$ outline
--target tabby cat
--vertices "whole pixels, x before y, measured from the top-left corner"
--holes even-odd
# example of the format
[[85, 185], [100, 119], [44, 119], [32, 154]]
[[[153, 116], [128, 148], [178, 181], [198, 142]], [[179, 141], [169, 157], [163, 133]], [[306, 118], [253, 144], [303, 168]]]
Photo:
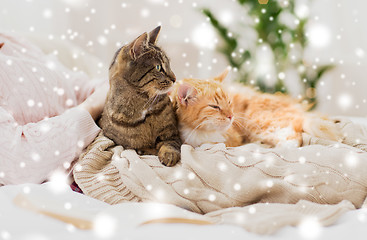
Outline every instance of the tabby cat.
[[252, 142], [262, 143], [272, 146], [292, 146], [297, 147], [302, 144], [302, 132], [306, 132], [317, 137], [326, 138], [334, 140], [338, 140], [340, 135], [334, 123], [315, 114], [307, 112], [307, 108], [287, 96], [279, 94], [269, 94], [257, 92], [251, 88], [240, 85], [231, 84], [230, 88], [221, 83], [228, 73], [228, 69], [220, 75], [212, 79], [203, 80], [201, 79], [184, 79], [178, 82], [170, 95], [175, 107], [179, 122], [179, 127], [182, 141], [195, 147], [199, 146], [203, 143], [215, 143], [224, 142], [228, 146], [233, 147]]
[[124, 46], [117, 51], [111, 64], [109, 72], [110, 87], [102, 115], [99, 124], [103, 131], [104, 135], [111, 139], [117, 144], [129, 149], [134, 149], [143, 154], [149, 154], [158, 155], [160, 161], [167, 166], [174, 166], [180, 159], [180, 150], [181, 142], [178, 130], [177, 119], [170, 100], [167, 94], [175, 81], [175, 76], [170, 67], [169, 59], [160, 47], [156, 46], [156, 41], [160, 31], [160, 25], [148, 34], [144, 33], [131, 43]]

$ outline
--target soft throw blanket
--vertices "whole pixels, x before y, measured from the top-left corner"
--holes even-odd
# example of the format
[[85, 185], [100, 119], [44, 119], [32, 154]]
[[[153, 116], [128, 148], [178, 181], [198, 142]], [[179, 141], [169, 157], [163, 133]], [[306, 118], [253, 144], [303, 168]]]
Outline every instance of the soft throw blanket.
[[306, 219], [311, 219], [322, 225], [333, 224], [341, 214], [349, 210], [362, 207], [367, 195], [367, 130], [363, 127], [355, 124], [343, 118], [338, 124], [345, 136], [342, 143], [320, 139], [304, 134], [303, 138], [304, 146], [300, 148], [268, 148], [255, 144], [249, 144], [234, 148], [226, 148], [224, 144], [204, 145], [196, 149], [188, 145], [182, 145], [182, 161], [174, 167], [166, 167], [161, 164], [156, 156], [139, 156], [134, 150], [124, 150], [122, 146], [116, 146], [114, 142], [100, 134], [81, 156], [74, 170], [74, 178], [85, 194], [112, 204], [122, 203], [127, 201], [142, 202], [160, 202], [169, 203], [202, 214], [217, 223], [227, 223], [240, 225], [250, 231], [264, 234], [271, 233], [286, 225], [297, 225]]

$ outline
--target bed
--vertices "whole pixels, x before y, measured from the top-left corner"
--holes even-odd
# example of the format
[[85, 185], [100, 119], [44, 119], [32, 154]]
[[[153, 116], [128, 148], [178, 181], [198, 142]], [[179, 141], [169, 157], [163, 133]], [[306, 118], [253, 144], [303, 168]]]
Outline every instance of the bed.
[[[332, 226], [323, 227], [310, 223], [306, 223], [298, 227], [287, 226], [271, 235], [260, 235], [249, 232], [239, 226], [229, 225], [210, 225], [174, 224], [151, 224], [142, 226], [138, 225], [157, 211], [166, 211], [177, 216], [188, 216], [187, 212], [180, 208], [164, 204], [136, 203], [125, 203], [117, 205], [110, 205], [81, 194], [72, 191], [65, 185], [63, 191], [55, 192], [53, 184], [47, 183], [40, 185], [29, 185], [7, 186], [0, 188], [0, 239], [7, 239], [84, 239], [214, 239], [298, 239], [348, 239], [352, 235], [354, 239], [365, 239], [367, 231], [366, 229], [367, 213], [366, 209], [361, 209], [349, 211], [341, 216]], [[18, 207], [13, 204], [13, 199], [19, 194], [26, 194], [32, 201], [52, 211], [81, 218], [96, 219], [97, 227], [93, 230], [82, 230], [53, 218], [24, 209]]]
[[[134, 151], [126, 151], [113, 145], [101, 134], [84, 154], [74, 169], [74, 178], [85, 193], [83, 194], [72, 191], [62, 175], [56, 177], [50, 182], [41, 185], [29, 184], [0, 187], [0, 239], [153, 239], [346, 239], [353, 235], [353, 239], [364, 239], [367, 232], [367, 212], [364, 201], [367, 194], [367, 166], [363, 168], [367, 163], [367, 118], [335, 118], [346, 131], [345, 141], [339, 145], [304, 135], [304, 141], [309, 144], [297, 150], [318, 153], [313, 147], [327, 149], [329, 157], [318, 161], [326, 161], [335, 176], [342, 174], [337, 169], [341, 162], [333, 166], [333, 156], [336, 160], [339, 154], [351, 154], [349, 158], [353, 165], [341, 178], [345, 182], [344, 191], [329, 193], [330, 187], [313, 189], [309, 185], [311, 193], [299, 194], [296, 198], [288, 197], [285, 201], [281, 194], [287, 189], [293, 194], [292, 190], [285, 188], [282, 181], [269, 181], [268, 177], [261, 180], [265, 187], [273, 189], [280, 186], [273, 196], [265, 191], [251, 199], [241, 200], [247, 194], [229, 194], [234, 191], [239, 193], [245, 189], [245, 182], [250, 179], [243, 178], [239, 183], [231, 182], [232, 190], [225, 193], [220, 187], [214, 188], [209, 182], [224, 179], [234, 173], [226, 168], [232, 165], [219, 162], [210, 162], [211, 166], [229, 175], [218, 175], [214, 172], [205, 178], [197, 169], [211, 170], [203, 161], [198, 165], [194, 175], [184, 171], [194, 169], [197, 161], [188, 162], [185, 156], [182, 164], [176, 168], [182, 170], [189, 180], [181, 181], [186, 184], [191, 180], [199, 178], [198, 184], [204, 183], [191, 198], [183, 197], [191, 185], [182, 185], [173, 188], [171, 197], [153, 194], [149, 194], [150, 184], [143, 182], [142, 177], [147, 176], [160, 180], [159, 184], [173, 186], [172, 176], [162, 170], [157, 159], [151, 156], [139, 158]], [[187, 145], [183, 146], [184, 155], [222, 153], [228, 156], [233, 156], [243, 164], [247, 162], [235, 154], [240, 152], [244, 154], [253, 151], [253, 156], [256, 160], [260, 155], [267, 156], [269, 149], [255, 144], [251, 144], [237, 148], [228, 149], [222, 144], [205, 145], [195, 149]], [[278, 149], [273, 152], [274, 159], [287, 164], [296, 164], [300, 166], [309, 160], [302, 158], [304, 153], [298, 153], [293, 161], [284, 161], [289, 153], [295, 154], [296, 149]], [[93, 167], [89, 161], [95, 150], [105, 154], [111, 160], [116, 152], [120, 157], [112, 161], [103, 163], [101, 167]], [[119, 174], [116, 179], [111, 178], [106, 184], [105, 175], [98, 175], [107, 168]], [[146, 172], [135, 172], [128, 167], [139, 162], [138, 157], [145, 165]], [[320, 168], [316, 160], [310, 159], [314, 168], [307, 169], [312, 173]], [[206, 199], [199, 204], [196, 198], [204, 193]], [[110, 185], [119, 181], [124, 185]], [[318, 190], [320, 194], [319, 199], [315, 194]], [[325, 184], [327, 180], [317, 180]], [[308, 211], [304, 212], [305, 205]]]
[[[308, 148], [324, 148], [335, 153], [326, 154], [336, 163], [334, 169], [340, 167], [338, 161], [341, 151], [346, 151], [350, 155], [355, 147], [361, 161], [342, 176], [337, 184], [342, 184], [346, 190], [339, 193], [331, 191], [327, 183], [325, 188], [316, 185], [303, 192], [307, 194], [293, 200], [289, 196], [296, 197], [298, 193], [287, 194], [278, 188], [284, 179], [271, 182], [265, 180], [265, 187], [279, 190], [267, 193], [261, 185], [264, 179], [256, 180], [260, 185], [253, 184], [258, 200], [248, 204], [237, 203], [227, 208], [228, 200], [217, 194], [226, 192], [224, 187], [215, 191], [212, 185], [210, 191], [217, 199], [206, 193], [211, 182], [188, 163], [185, 156], [182, 164], [176, 165], [175, 170], [189, 166], [203, 184], [198, 194], [190, 196], [195, 203], [176, 199], [180, 189], [188, 186], [175, 187], [174, 198], [169, 194], [159, 199], [159, 195], [147, 193], [152, 189], [135, 189], [126, 183], [123, 188], [116, 185], [121, 179], [107, 179], [98, 173], [86, 174], [82, 169], [89, 171], [86, 167], [95, 146], [103, 155], [109, 151], [118, 153], [114, 146], [103, 148], [100, 143], [110, 143], [100, 134], [82, 155], [78, 164], [82, 167], [78, 169], [78, 165], [74, 168], [75, 180], [79, 183], [85, 194], [72, 191], [62, 175], [56, 177], [51, 181], [44, 184], [29, 184], [0, 187], [0, 238], [5, 239], [171, 239], [331, 239], [347, 239], [352, 233], [354, 239], [365, 239], [367, 215], [365, 199], [367, 194], [366, 181], [366, 144], [367, 120], [362, 118], [339, 118], [343, 128], [355, 129], [357, 135], [350, 134], [344, 140], [359, 138], [358, 144], [350, 148], [344, 143], [337, 143], [341, 146], [322, 145], [324, 140], [315, 144], [315, 139], [309, 139], [313, 144], [297, 149], [270, 149], [273, 152], [285, 151], [280, 158], [288, 159], [287, 152], [307, 151]], [[153, 156], [144, 156], [137, 162], [135, 151], [125, 150], [118, 146], [130, 163], [150, 165], [143, 167], [142, 178], [148, 179], [154, 189], [154, 182], [151, 177], [165, 185], [172, 186], [172, 176], [163, 172], [167, 171], [175, 173], [171, 168], [158, 168], [158, 175], [149, 176], [160, 161]], [[230, 149], [219, 143], [196, 148], [186, 145], [182, 146], [184, 156], [188, 150], [198, 154], [212, 150], [241, 152], [243, 147], [247, 151], [252, 148], [262, 149], [255, 154], [254, 158], [261, 159], [262, 150], [268, 153], [269, 149], [252, 144]], [[139, 185], [142, 180], [138, 180], [141, 169], [136, 172], [132, 169], [120, 167], [117, 172], [126, 177], [131, 174], [126, 182]], [[218, 165], [214, 159], [212, 164], [204, 163], [213, 179], [217, 181], [223, 177], [212, 170], [211, 165], [218, 167], [218, 173], [224, 165]], [[248, 190], [249, 186], [242, 185], [238, 192], [245, 193], [240, 196], [254, 197]], [[298, 158], [295, 162], [286, 161], [287, 164], [301, 164], [303, 170], [308, 168], [303, 161]], [[183, 184], [189, 184], [195, 178], [189, 174], [182, 178]], [[325, 160], [318, 159], [316, 163], [309, 160], [316, 168], [326, 164]], [[94, 167], [95, 172], [110, 166], [113, 161], [106, 161], [102, 168]], [[210, 196], [205, 200], [198, 204], [197, 196]], [[316, 172], [317, 181], [325, 183], [325, 179], [318, 180], [320, 173]], [[333, 174], [340, 175], [337, 170], [326, 179], [332, 179]], [[277, 196], [273, 203], [268, 196]], [[249, 166], [245, 175], [252, 174]], [[195, 189], [198, 185], [193, 183], [191, 190]], [[227, 173], [236, 176], [235, 170]], [[319, 200], [313, 191], [320, 195]], [[184, 200], [191, 200], [187, 195]], [[105, 154], [112, 159], [113, 155]], [[122, 161], [117, 161], [116, 166]]]

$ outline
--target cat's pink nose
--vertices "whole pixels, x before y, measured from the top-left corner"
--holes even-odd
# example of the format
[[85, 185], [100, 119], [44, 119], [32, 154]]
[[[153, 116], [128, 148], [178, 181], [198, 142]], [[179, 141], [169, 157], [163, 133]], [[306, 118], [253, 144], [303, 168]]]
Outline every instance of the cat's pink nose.
[[234, 115], [228, 115], [227, 118], [228, 116], [229, 120], [232, 120], [233, 116]]

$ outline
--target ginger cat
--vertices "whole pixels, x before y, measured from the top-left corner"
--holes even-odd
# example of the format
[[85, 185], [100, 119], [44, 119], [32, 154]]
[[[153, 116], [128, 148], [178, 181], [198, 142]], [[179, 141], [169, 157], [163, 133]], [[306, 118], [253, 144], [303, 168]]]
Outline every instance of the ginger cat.
[[266, 144], [273, 147], [278, 146], [290, 146], [299, 147], [302, 143], [302, 132], [306, 132], [314, 136], [335, 140], [339, 139], [339, 134], [334, 123], [315, 114], [307, 112], [307, 108], [286, 95], [261, 93], [239, 84], [238, 86], [234, 84], [227, 90], [222, 82], [228, 73], [228, 69], [220, 75], [212, 79], [203, 80], [201, 79], [183, 79], [175, 86], [170, 96], [175, 107], [179, 122], [179, 128], [182, 141], [195, 147], [199, 146], [204, 143], [217, 143], [224, 142], [229, 147], [234, 147], [247, 143], [256, 142]]

